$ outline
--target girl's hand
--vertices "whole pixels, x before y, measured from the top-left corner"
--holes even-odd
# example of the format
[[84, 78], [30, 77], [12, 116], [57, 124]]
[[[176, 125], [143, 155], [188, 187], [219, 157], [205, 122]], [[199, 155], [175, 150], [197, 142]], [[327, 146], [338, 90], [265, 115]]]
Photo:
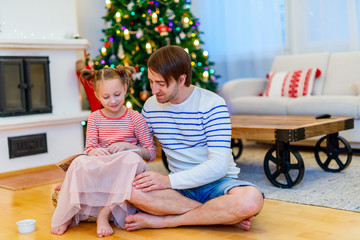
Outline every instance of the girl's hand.
[[90, 151], [88, 153], [89, 156], [99, 156], [110, 155], [111, 153], [105, 148], [96, 148], [94, 149], [93, 149]]
[[107, 149], [108, 152], [112, 154], [122, 151], [132, 149], [131, 146], [132, 144], [125, 142], [118, 142], [111, 144]]

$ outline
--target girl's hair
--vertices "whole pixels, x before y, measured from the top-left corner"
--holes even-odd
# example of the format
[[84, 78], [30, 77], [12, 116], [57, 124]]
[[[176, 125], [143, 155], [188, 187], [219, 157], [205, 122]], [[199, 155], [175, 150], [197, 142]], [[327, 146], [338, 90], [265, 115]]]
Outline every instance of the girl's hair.
[[98, 70], [90, 70], [86, 69], [82, 70], [81, 75], [82, 78], [88, 81], [92, 81], [90, 80], [93, 79], [93, 85], [94, 91], [96, 91], [97, 83], [101, 81], [112, 79], [117, 79], [121, 80], [122, 83], [125, 87], [125, 85], [130, 86], [132, 82], [132, 77], [136, 72], [135, 68], [130, 66], [125, 66], [119, 65], [115, 68], [105, 68]]
[[148, 60], [148, 71], [152, 71], [156, 73], [161, 75], [164, 79], [168, 87], [170, 80], [171, 82], [171, 77], [175, 79], [175, 81], [179, 81], [180, 75], [186, 74], [185, 86], [190, 86], [192, 77], [192, 71], [191, 60], [189, 55], [182, 47], [174, 45], [168, 45], [162, 47], [158, 49], [152, 54]]

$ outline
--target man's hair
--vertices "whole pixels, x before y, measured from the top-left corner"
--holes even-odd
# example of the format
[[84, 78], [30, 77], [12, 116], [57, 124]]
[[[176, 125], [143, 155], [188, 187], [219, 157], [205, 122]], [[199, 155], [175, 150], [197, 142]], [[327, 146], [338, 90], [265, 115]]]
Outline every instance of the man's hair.
[[148, 61], [148, 71], [151, 71], [161, 75], [166, 82], [167, 86], [168, 86], [170, 82], [172, 76], [178, 82], [181, 75], [186, 74], [185, 86], [189, 87], [191, 83], [192, 73], [191, 60], [189, 55], [182, 47], [173, 45], [167, 45], [156, 50], [150, 57]]

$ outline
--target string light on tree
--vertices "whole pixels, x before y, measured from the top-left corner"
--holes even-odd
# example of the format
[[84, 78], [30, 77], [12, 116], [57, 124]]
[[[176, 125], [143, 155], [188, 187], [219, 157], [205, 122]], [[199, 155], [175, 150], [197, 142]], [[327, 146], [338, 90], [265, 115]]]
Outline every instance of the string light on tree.
[[115, 17], [117, 23], [120, 23], [121, 21], [121, 13], [120, 12], [116, 12]]
[[206, 59], [208, 56], [208, 51], [203, 51], [203, 55]]
[[102, 55], [105, 55], [103, 56], [107, 55], [107, 51], [106, 47], [102, 47], [101, 51]]
[[206, 82], [207, 81], [209, 77], [209, 73], [206, 69], [203, 73], [203, 78]]
[[195, 39], [193, 43], [193, 44], [197, 50], [199, 47], [200, 43], [198, 39]]
[[131, 102], [129, 101], [126, 102], [126, 107], [130, 109], [132, 109], [133, 106]]
[[130, 38], [130, 33], [128, 29], [125, 29], [124, 32], [124, 36], [125, 40], [129, 40]]
[[149, 54], [153, 53], [152, 52], [152, 47], [150, 43], [148, 43], [150, 42], [146, 43], [146, 52]]
[[188, 17], [184, 17], [182, 22], [184, 27], [184, 28], [188, 28], [189, 26], [189, 18]]
[[105, 0], [106, 7], [109, 8], [111, 7], [111, 1], [109, 0]]
[[152, 14], [152, 22], [153, 24], [157, 23], [158, 19], [158, 16], [156, 12]]

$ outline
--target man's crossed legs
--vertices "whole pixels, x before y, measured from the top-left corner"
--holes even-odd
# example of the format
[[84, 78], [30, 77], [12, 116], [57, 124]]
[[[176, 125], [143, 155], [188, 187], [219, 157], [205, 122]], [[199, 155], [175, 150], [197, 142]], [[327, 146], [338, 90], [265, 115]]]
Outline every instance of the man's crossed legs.
[[161, 228], [174, 227], [186, 225], [212, 225], [216, 224], [233, 225], [244, 230], [249, 230], [253, 216], [260, 212], [264, 203], [264, 197], [261, 191], [254, 186], [247, 185], [245, 186], [237, 186], [232, 188], [224, 195], [216, 197], [203, 203], [184, 196], [178, 192], [171, 189], [161, 190], [157, 190], [145, 193], [138, 189], [133, 188], [130, 202], [139, 209], [145, 212], [127, 216], [125, 220], [126, 221], [125, 228], [130, 231], [146, 228]]

